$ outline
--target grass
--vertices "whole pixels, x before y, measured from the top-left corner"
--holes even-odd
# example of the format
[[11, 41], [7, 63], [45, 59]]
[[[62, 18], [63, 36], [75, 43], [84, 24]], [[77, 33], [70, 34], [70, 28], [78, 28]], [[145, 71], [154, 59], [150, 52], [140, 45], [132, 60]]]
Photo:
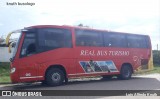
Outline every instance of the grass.
[[[11, 82], [10, 77], [9, 75], [11, 74], [9, 73], [10, 71], [9, 67], [10, 69], [10, 63], [0, 63], [0, 84], [9, 83]], [[139, 74], [143, 74], [143, 75], [147, 74], [160, 73], [160, 65], [154, 65], [154, 69], [153, 70], [145, 71], [141, 71], [136, 73], [135, 75]]]
[[11, 74], [9, 73], [10, 71], [9, 72], [10, 65], [10, 64], [6, 62], [6, 63], [3, 62], [2, 64], [0, 61], [0, 84], [5, 83], [10, 83], [11, 82], [10, 77], [9, 75]]
[[155, 64], [154, 67], [154, 69], [153, 70], [141, 71], [140, 71], [135, 74], [144, 74], [142, 75], [148, 74], [159, 73], [160, 75], [160, 65]]

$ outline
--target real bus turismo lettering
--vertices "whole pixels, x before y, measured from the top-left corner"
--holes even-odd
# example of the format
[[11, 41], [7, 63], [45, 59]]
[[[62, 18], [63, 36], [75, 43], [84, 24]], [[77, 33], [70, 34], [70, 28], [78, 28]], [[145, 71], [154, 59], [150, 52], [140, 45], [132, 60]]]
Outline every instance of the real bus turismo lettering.
[[111, 56], [129, 56], [129, 51], [110, 51], [104, 50], [106, 51], [100, 50], [97, 51], [93, 50], [81, 50], [80, 55], [81, 56], [108, 56], [106, 55]]

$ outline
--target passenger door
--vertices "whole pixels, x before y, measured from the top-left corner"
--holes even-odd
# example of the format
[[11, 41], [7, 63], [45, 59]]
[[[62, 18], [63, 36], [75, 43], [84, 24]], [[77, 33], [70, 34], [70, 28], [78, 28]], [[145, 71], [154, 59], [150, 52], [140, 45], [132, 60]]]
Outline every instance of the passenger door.
[[20, 58], [18, 60], [19, 64], [18, 62], [19, 75], [20, 79], [23, 79], [23, 81], [30, 81], [37, 78], [38, 76], [38, 64], [35, 62], [39, 61], [37, 60], [37, 56], [35, 55], [37, 51], [36, 46], [36, 35], [37, 34], [28, 32], [26, 33], [25, 34], [24, 43], [23, 41], [22, 47], [20, 53]]

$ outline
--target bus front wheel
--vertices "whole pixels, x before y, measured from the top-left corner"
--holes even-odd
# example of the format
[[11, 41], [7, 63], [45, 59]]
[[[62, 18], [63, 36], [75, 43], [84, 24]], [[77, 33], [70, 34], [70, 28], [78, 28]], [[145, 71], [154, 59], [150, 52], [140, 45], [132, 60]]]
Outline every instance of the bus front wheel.
[[64, 74], [62, 70], [57, 68], [52, 68], [49, 70], [48, 71], [46, 75], [46, 83], [51, 86], [57, 86], [62, 84], [65, 78]]
[[118, 78], [123, 80], [127, 80], [131, 78], [132, 74], [132, 69], [130, 65], [123, 65], [120, 72], [120, 75], [118, 75]]

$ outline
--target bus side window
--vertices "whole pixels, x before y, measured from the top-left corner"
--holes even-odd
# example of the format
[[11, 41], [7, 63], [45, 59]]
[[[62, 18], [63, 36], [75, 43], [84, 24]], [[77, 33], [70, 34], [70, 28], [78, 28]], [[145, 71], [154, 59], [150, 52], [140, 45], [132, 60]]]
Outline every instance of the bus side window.
[[76, 35], [76, 46], [97, 46], [95, 47], [100, 46], [98, 47], [103, 46], [102, 34], [100, 32], [89, 30], [81, 30], [77, 29], [75, 33]]
[[95, 41], [91, 42], [94, 44], [91, 45], [95, 46], [98, 46], [98, 43]]
[[44, 52], [47, 51], [56, 49], [61, 48], [71, 48], [72, 46], [72, 36], [70, 31], [66, 29], [54, 28], [41, 28], [43, 29], [39, 29], [38, 32], [38, 53]]
[[85, 44], [84, 40], [83, 42], [82, 40], [80, 43], [80, 46], [84, 46]]
[[104, 42], [106, 47], [127, 47], [126, 38], [124, 34], [120, 34], [112, 32], [108, 33], [105, 33], [104, 36]]
[[26, 49], [27, 53], [26, 51], [27, 56], [28, 56], [35, 53], [36, 51], [36, 47], [34, 43], [32, 43], [27, 47], [27, 51]]
[[133, 48], [147, 48], [147, 43], [144, 36], [130, 35], [127, 36], [128, 43], [128, 47]]

